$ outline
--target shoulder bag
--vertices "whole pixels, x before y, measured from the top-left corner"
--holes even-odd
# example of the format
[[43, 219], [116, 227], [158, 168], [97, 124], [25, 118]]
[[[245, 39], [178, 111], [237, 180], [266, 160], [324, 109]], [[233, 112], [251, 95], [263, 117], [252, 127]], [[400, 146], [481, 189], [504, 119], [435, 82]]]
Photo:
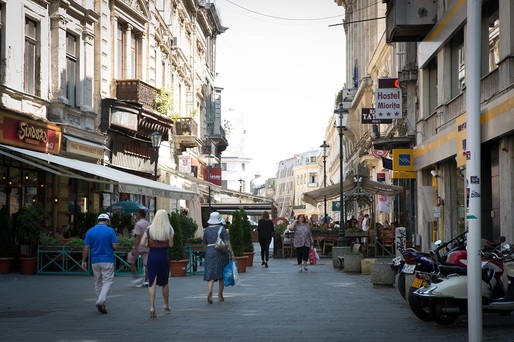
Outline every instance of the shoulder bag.
[[215, 249], [216, 249], [225, 253], [228, 253], [228, 244], [221, 238], [220, 234], [223, 228], [222, 226], [221, 226], [218, 231], [217, 238], [215, 245], [214, 244]]

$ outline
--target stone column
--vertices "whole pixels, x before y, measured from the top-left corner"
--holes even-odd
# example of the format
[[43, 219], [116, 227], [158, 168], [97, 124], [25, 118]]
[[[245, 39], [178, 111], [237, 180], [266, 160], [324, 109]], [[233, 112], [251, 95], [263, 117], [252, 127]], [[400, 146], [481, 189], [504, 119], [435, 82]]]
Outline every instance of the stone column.
[[66, 94], [66, 72], [62, 72], [66, 70], [66, 28], [68, 21], [64, 16], [58, 13], [51, 16], [51, 85], [52, 83], [51, 92], [51, 100], [62, 102], [67, 104], [68, 102]]
[[82, 92], [77, 92], [78, 97], [81, 96], [79, 103], [83, 111], [93, 111], [93, 93], [94, 85], [93, 87], [94, 75], [94, 49], [93, 45], [94, 39], [94, 33], [88, 30], [84, 30], [82, 35], [83, 43], [83, 49], [81, 65], [81, 70], [80, 72], [82, 81]]

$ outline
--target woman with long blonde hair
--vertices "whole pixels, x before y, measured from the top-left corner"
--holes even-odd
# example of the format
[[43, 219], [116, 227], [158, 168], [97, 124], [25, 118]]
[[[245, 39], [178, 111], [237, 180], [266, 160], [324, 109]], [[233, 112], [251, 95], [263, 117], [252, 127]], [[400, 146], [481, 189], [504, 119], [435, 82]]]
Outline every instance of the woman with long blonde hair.
[[148, 246], [150, 249], [148, 256], [147, 267], [149, 283], [148, 291], [150, 303], [150, 318], [156, 318], [155, 307], [156, 285], [162, 286], [162, 292], [164, 303], [163, 309], [165, 313], [170, 313], [171, 309], [169, 305], [169, 287], [168, 282], [170, 269], [170, 265], [168, 253], [168, 247], [173, 246], [174, 231], [172, 226], [171, 226], [168, 213], [163, 209], [159, 209], [156, 214], [151, 225], [147, 228], [146, 232], [148, 235]]

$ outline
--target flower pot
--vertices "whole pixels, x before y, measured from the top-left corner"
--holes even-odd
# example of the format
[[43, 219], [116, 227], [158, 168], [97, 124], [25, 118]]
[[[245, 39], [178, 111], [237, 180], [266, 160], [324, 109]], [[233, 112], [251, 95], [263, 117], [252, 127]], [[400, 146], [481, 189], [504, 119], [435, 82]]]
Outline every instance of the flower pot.
[[248, 256], [237, 256], [233, 258], [237, 261], [237, 269], [238, 273], [245, 273], [246, 271], [246, 265]]
[[32, 275], [36, 274], [37, 268], [37, 258], [35, 257], [19, 257], [20, 265], [20, 271], [22, 275]]
[[246, 260], [246, 266], [249, 267], [253, 267], [253, 263], [255, 252], [244, 252], [243, 255], [249, 257]]
[[173, 277], [182, 277], [186, 276], [187, 272], [187, 267], [189, 260], [190, 259], [183, 259], [181, 260], [171, 260], [170, 263], [170, 275]]
[[4, 258], [0, 258], [0, 274], [4, 274], [11, 273], [12, 269], [12, 265], [14, 260], [14, 257], [6, 257]]

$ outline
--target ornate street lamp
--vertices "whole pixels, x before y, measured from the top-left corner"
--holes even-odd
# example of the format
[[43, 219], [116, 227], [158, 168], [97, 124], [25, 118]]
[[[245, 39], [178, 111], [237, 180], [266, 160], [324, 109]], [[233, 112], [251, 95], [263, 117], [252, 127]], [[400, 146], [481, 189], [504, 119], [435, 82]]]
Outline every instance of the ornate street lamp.
[[343, 186], [344, 176], [344, 171], [343, 140], [343, 134], [346, 129], [347, 121], [349, 113], [340, 102], [338, 108], [334, 110], [336, 125], [338, 129], [339, 133], [339, 155], [340, 163], [339, 167], [340, 173], [340, 218], [338, 242], [338, 246], [342, 247], [346, 245], [344, 228], [345, 230], [345, 223], [344, 192]]
[[[326, 185], [326, 149], [330, 147], [330, 144], [329, 146], [325, 140], [321, 146], [320, 144], [320, 148], [323, 148], [323, 186], [325, 189]], [[326, 194], [324, 197], [324, 214], [323, 221], [326, 226], [327, 222], [327, 203]]]
[[[162, 134], [161, 132], [155, 131], [150, 135], [152, 147], [154, 152], [154, 179], [156, 182], [158, 178], [157, 174], [157, 171], [159, 155], [159, 150], [161, 142]], [[154, 202], [154, 214], [156, 213], [157, 209], [157, 197], [155, 197]]]

